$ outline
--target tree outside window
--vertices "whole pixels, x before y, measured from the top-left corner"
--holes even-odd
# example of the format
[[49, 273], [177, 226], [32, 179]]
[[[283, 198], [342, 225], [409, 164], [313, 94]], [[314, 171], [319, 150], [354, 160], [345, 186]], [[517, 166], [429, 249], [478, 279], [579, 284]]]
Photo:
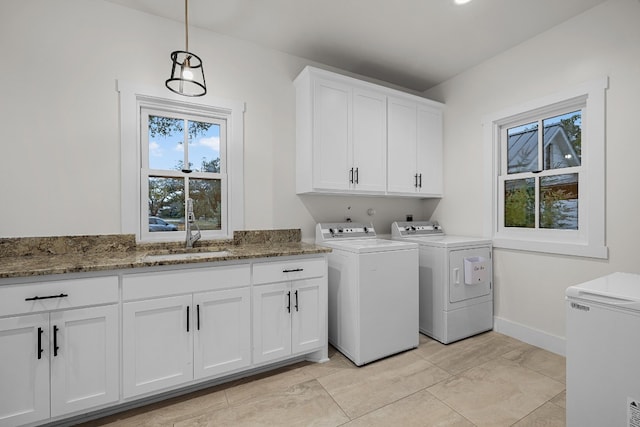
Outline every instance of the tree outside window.
[[579, 222], [578, 214], [579, 182], [582, 147], [582, 111], [572, 111], [507, 129], [506, 158], [506, 176], [504, 180], [504, 226], [509, 227], [577, 230]]
[[146, 178], [148, 183], [148, 216], [162, 219], [177, 228], [165, 229], [149, 225], [149, 231], [163, 231], [184, 230], [185, 218], [185, 203], [187, 198], [193, 199], [194, 216], [200, 230], [220, 230], [223, 222], [223, 194], [222, 187], [224, 166], [222, 161], [220, 137], [221, 133], [221, 125], [213, 120], [187, 117], [165, 113], [159, 114], [150, 110], [147, 115], [147, 143], [148, 174]]

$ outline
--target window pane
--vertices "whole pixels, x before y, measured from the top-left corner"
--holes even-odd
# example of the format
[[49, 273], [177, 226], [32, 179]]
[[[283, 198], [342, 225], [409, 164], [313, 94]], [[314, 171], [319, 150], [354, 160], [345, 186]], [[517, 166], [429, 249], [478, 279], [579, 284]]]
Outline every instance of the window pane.
[[148, 199], [149, 215], [149, 231], [171, 231], [184, 230], [184, 180], [179, 178], [149, 177], [148, 181], [149, 193]]
[[217, 179], [189, 179], [189, 197], [193, 199], [194, 213], [198, 227], [202, 230], [221, 230], [221, 180]]
[[564, 174], [552, 176], [541, 177], [540, 182], [540, 227], [542, 228], [578, 230], [578, 174]]
[[508, 136], [507, 153], [508, 162], [507, 173], [509, 174], [534, 171], [538, 170], [538, 122], [533, 122], [528, 124], [508, 129], [507, 132]]
[[505, 227], [516, 227], [535, 228], [535, 183], [533, 178], [526, 179], [510, 180], [505, 182], [505, 194], [504, 217]]
[[543, 120], [543, 128], [544, 144], [543, 157], [545, 170], [562, 168], [580, 166], [581, 162], [581, 111], [575, 111]]
[[203, 122], [189, 121], [189, 162], [193, 171], [220, 173], [220, 126], [214, 124]]
[[181, 170], [184, 162], [184, 120], [180, 119], [150, 115], [148, 125], [148, 138], [149, 168], [163, 170]]

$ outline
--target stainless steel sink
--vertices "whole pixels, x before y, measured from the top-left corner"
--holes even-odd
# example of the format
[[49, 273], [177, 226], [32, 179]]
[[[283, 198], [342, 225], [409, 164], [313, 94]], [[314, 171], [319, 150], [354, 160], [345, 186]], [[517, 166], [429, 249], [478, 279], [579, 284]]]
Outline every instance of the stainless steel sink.
[[197, 252], [164, 253], [154, 253], [143, 256], [143, 261], [155, 262], [160, 261], [188, 260], [224, 257], [230, 255], [230, 252], [225, 250], [218, 250], [220, 251]]

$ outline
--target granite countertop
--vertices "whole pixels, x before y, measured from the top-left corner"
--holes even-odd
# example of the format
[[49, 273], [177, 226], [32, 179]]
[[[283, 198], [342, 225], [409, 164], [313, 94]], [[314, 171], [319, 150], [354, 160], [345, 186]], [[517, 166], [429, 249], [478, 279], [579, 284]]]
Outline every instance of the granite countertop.
[[[287, 256], [328, 253], [332, 249], [302, 242], [299, 228], [284, 230], [258, 230], [236, 231], [233, 239], [224, 240], [198, 241], [192, 249], [186, 251], [182, 242], [136, 244], [134, 235], [59, 236], [51, 237], [5, 238], [0, 239], [0, 279], [70, 273], [113, 270], [168, 265], [175, 265], [208, 262], [216, 262]], [[186, 253], [184, 258], [177, 254]]]

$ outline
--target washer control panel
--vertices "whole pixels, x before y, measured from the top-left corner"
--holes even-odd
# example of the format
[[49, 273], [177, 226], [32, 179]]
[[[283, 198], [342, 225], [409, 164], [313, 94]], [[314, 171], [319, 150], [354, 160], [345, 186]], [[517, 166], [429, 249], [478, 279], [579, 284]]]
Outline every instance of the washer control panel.
[[444, 231], [437, 221], [416, 221], [414, 222], [394, 222], [391, 227], [392, 229], [392, 236], [395, 237], [424, 236], [437, 235], [444, 235]]
[[372, 224], [366, 224], [347, 222], [345, 223], [319, 223], [316, 227], [316, 242], [340, 239], [371, 238], [376, 238], [376, 233]]

